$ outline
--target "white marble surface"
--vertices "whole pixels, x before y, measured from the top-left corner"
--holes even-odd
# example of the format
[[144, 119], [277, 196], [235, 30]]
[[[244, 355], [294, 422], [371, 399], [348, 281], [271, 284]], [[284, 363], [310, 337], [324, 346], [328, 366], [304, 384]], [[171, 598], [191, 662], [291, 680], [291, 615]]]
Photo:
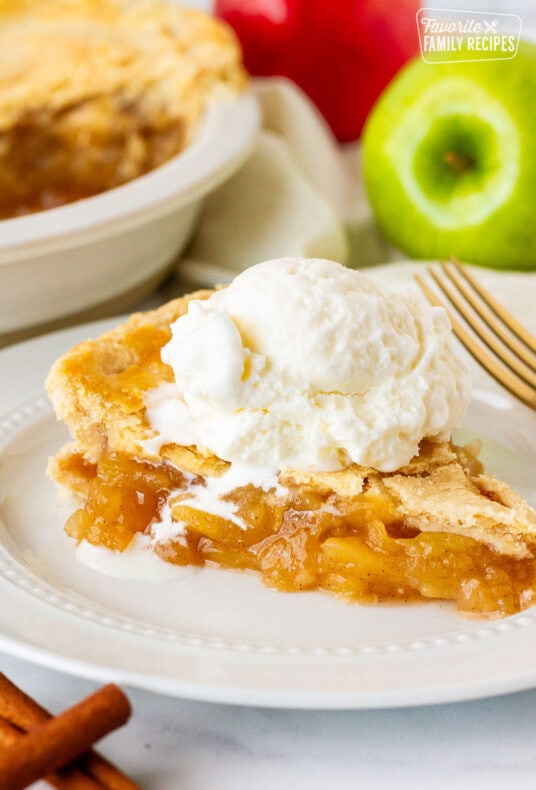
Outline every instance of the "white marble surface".
[[[127, 727], [108, 737], [100, 750], [129, 773], [147, 790], [280, 790], [348, 790], [356, 788], [411, 790], [426, 788], [433, 790], [503, 790], [507, 787], [523, 790], [536, 787], [536, 691], [463, 704], [379, 711], [333, 712], [303, 712], [222, 706], [171, 699], [127, 689], [134, 708], [134, 715]], [[93, 691], [95, 684], [45, 670], [0, 654], [0, 669], [51, 710], [58, 711]]]

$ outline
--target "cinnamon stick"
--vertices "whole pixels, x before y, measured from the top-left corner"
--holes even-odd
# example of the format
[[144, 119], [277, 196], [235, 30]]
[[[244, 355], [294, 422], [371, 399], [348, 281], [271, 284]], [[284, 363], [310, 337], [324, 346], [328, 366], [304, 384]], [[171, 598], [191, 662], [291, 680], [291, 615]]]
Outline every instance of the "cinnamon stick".
[[[102, 790], [102, 786], [98, 784], [88, 776], [72, 766], [58, 772], [54, 772], [43, 777], [49, 784], [58, 790]], [[0, 717], [0, 748], [3, 749], [10, 746], [19, 739], [24, 737], [24, 733], [12, 724]]]
[[0, 753], [0, 787], [6, 790], [21, 790], [46, 775], [69, 764], [89, 749], [91, 745], [110, 732], [125, 724], [131, 713], [130, 705], [126, 697], [118, 687], [112, 684], [102, 688], [81, 702], [61, 714], [34, 728], [29, 733], [18, 739]]
[[[28, 732], [40, 725], [44, 724], [52, 718], [51, 714], [9, 680], [4, 674], [0, 673], [0, 716], [16, 725], [21, 731]], [[86, 773], [100, 784], [104, 790], [142, 790], [139, 786], [112, 764], [93, 750], [89, 750], [79, 761], [79, 767]]]

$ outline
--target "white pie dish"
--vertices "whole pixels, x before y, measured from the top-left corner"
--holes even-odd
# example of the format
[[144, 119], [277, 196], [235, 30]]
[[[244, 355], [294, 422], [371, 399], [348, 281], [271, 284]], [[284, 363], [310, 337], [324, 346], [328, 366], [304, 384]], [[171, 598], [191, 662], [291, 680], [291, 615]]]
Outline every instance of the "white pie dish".
[[192, 233], [204, 198], [240, 167], [252, 150], [259, 124], [259, 113], [255, 97], [248, 91], [240, 96], [213, 104], [209, 109], [194, 140], [187, 149], [157, 169], [122, 186], [74, 203], [24, 217], [0, 221], [0, 344], [14, 340], [38, 327], [56, 325], [69, 316], [94, 317], [123, 309], [138, 300], [164, 277], [173, 261], [186, 245]]

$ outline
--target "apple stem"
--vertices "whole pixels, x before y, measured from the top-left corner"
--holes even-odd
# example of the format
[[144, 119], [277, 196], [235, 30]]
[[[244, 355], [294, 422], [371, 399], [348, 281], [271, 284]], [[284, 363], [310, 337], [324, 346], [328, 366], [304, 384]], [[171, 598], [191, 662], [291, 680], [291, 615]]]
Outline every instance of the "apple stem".
[[472, 168], [474, 162], [471, 157], [467, 156], [461, 155], [454, 151], [447, 151], [444, 155], [444, 162], [451, 167], [454, 172], [458, 173], [462, 173]]

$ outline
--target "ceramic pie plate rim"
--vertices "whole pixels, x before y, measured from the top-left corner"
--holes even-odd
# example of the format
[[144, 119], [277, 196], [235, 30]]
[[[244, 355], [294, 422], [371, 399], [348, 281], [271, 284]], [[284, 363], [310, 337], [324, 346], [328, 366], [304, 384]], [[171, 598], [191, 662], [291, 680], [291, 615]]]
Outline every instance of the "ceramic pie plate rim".
[[[527, 688], [536, 684], [536, 668], [530, 658], [536, 644], [536, 613], [527, 612], [502, 622], [480, 623], [459, 639], [431, 638], [424, 647], [417, 639], [413, 645], [387, 644], [380, 650], [349, 651], [249, 649], [248, 645], [232, 644], [224, 639], [218, 644], [188, 645], [136, 633], [119, 632], [105, 624], [94, 622], [41, 601], [25, 584], [17, 586], [3, 574], [0, 579], [0, 600], [10, 605], [0, 607], [0, 650], [48, 667], [100, 680], [111, 680], [171, 695], [220, 702], [278, 707], [315, 708], [365, 708], [428, 704], [481, 697]], [[7, 412], [20, 413], [21, 429], [40, 412], [30, 405], [16, 411], [20, 403], [29, 399], [22, 396], [17, 376], [27, 379], [28, 365], [47, 367], [48, 358], [89, 333], [84, 327], [56, 333], [9, 349], [0, 354], [0, 374], [8, 383], [0, 398], [0, 423]], [[90, 325], [92, 335], [111, 323], [107, 321]], [[33, 370], [33, 391], [39, 371]], [[388, 268], [393, 276], [397, 268]]]

